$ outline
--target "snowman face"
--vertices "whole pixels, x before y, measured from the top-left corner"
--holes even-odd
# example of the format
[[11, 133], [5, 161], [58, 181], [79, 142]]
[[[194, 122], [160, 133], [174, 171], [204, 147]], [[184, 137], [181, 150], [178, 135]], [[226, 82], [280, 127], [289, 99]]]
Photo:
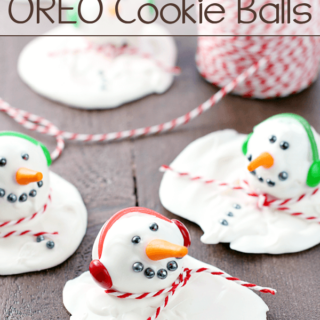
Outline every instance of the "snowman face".
[[[39, 210], [48, 201], [49, 185], [49, 173], [46, 159], [41, 147], [36, 145], [29, 141], [18, 137], [2, 136], [0, 139], [0, 204], [1, 208], [0, 217], [0, 221], [8, 221], [30, 216]], [[29, 183], [30, 179], [34, 181]]]
[[310, 142], [306, 132], [301, 124], [296, 120], [289, 118], [278, 118], [264, 122], [256, 127], [252, 136], [249, 141], [247, 154], [248, 162], [253, 170], [249, 175], [249, 182], [252, 187], [259, 192], [269, 194], [279, 198], [286, 198], [298, 196], [305, 192], [307, 187], [306, 182], [308, 171], [310, 167], [312, 158]]
[[[87, 24], [81, 21], [80, 20], [79, 31], [84, 35], [140, 35], [144, 25], [137, 17], [137, 12], [141, 6], [148, 2], [145, 0], [121, 0], [119, 6], [119, 14], [122, 19], [128, 21], [137, 20], [130, 24], [123, 23], [117, 18], [115, 9], [117, 1], [115, 0], [103, 0], [103, 12], [101, 18], [93, 24]], [[99, 1], [84, 0], [82, 6], [82, 10], [84, 18], [89, 21], [93, 21], [98, 17], [100, 8], [98, 2]], [[100, 44], [110, 43], [116, 45], [122, 45], [129, 41], [129, 37], [88, 37], [89, 41], [102, 45]], [[146, 7], [141, 10], [142, 17], [146, 20], [151, 20], [149, 7]]]
[[[144, 214], [138, 213], [134, 213], [127, 216], [123, 217], [115, 223], [109, 231], [105, 239], [102, 256], [100, 260], [106, 267], [112, 279], [113, 284], [113, 288], [122, 292], [140, 293], [157, 291], [171, 286], [178, 277], [181, 272], [184, 260], [176, 256], [182, 257], [187, 253], [187, 249], [183, 245], [184, 241], [179, 229], [176, 225], [158, 218]], [[161, 257], [164, 252], [164, 247], [171, 251], [168, 258]], [[161, 252], [154, 250], [156, 246]], [[184, 252], [182, 255], [181, 250]]]

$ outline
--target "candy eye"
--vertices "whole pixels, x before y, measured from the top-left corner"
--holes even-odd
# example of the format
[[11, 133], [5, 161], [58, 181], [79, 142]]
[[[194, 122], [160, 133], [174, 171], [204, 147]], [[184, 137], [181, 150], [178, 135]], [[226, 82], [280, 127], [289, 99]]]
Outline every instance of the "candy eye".
[[275, 143], [277, 139], [275, 135], [272, 135], [272, 137], [271, 135], [269, 139], [270, 143]]
[[4, 158], [0, 158], [0, 167], [4, 167], [7, 163], [7, 160]]
[[288, 149], [289, 147], [289, 143], [285, 141], [282, 141], [280, 144], [280, 148], [284, 150]]
[[282, 172], [278, 175], [279, 179], [279, 180], [284, 181], [288, 178], [288, 173], [286, 172]]
[[141, 238], [138, 236], [134, 236], [131, 241], [133, 242], [131, 243], [137, 244], [141, 242]]
[[247, 157], [248, 161], [252, 162], [250, 161], [252, 161], [252, 155], [250, 155]]
[[158, 231], [159, 227], [156, 223], [152, 223], [154, 224], [150, 225], [150, 230], [153, 231]]
[[29, 160], [29, 155], [27, 154], [23, 154], [22, 157], [22, 159], [26, 161]]

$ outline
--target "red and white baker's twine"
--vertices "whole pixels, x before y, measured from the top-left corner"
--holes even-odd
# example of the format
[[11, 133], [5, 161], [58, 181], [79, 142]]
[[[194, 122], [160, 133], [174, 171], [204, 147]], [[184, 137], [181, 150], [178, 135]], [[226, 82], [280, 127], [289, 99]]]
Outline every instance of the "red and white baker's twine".
[[243, 180], [241, 185], [234, 185], [230, 183], [224, 182], [219, 181], [214, 179], [206, 179], [200, 176], [194, 176], [188, 172], [180, 172], [169, 166], [165, 165], [160, 167], [160, 171], [164, 172], [168, 171], [176, 174], [180, 177], [185, 177], [192, 181], [200, 181], [208, 185], [213, 184], [219, 187], [226, 187], [233, 190], [240, 190], [247, 194], [248, 196], [258, 198], [258, 207], [270, 207], [275, 209], [281, 211], [288, 213], [293, 216], [295, 216], [311, 221], [315, 222], [320, 223], [320, 218], [315, 216], [311, 216], [307, 215], [302, 212], [297, 212], [290, 209], [289, 205], [298, 203], [304, 199], [309, 198], [318, 193], [319, 188], [313, 189], [309, 191], [298, 197], [291, 198], [285, 199], [268, 199], [268, 196], [265, 194], [259, 194], [251, 190], [250, 189], [247, 181]]
[[49, 56], [54, 57], [63, 55], [84, 53], [95, 52], [104, 56], [111, 59], [114, 59], [122, 55], [127, 55], [136, 56], [140, 57], [144, 59], [152, 60], [159, 68], [168, 73], [171, 73], [176, 75], [180, 74], [181, 70], [180, 68], [175, 66], [173, 67], [166, 67], [163, 63], [159, 61], [154, 59], [150, 53], [142, 52], [138, 48], [126, 45], [119, 47], [114, 46], [116, 45], [109, 44], [99, 45], [95, 45], [91, 42], [88, 42], [86, 47], [81, 49], [65, 50], [54, 52], [49, 53]]
[[[51, 195], [52, 194], [49, 194], [48, 199], [48, 201], [39, 211], [28, 217], [22, 218], [17, 220], [13, 220], [4, 222], [0, 222], [0, 228], [8, 227], [13, 226], [19, 225], [30, 221], [35, 219], [36, 217], [40, 216], [46, 212], [48, 207], [52, 200]], [[58, 232], [44, 232], [46, 231], [38, 232], [36, 233], [30, 230], [26, 230], [22, 231], [12, 231], [8, 232], [0, 233], [0, 238], [6, 238], [14, 236], [18, 236], [31, 235], [36, 237], [44, 235], [58, 235]]]
[[121, 292], [111, 289], [105, 291], [106, 293], [116, 297], [120, 299], [133, 299], [140, 300], [142, 299], [156, 297], [164, 294], [168, 294], [164, 300], [161, 306], [157, 308], [156, 312], [150, 317], [146, 320], [154, 320], [158, 318], [161, 312], [168, 304], [173, 295], [181, 288], [185, 286], [188, 282], [190, 280], [191, 276], [195, 274], [206, 273], [217, 276], [221, 276], [227, 280], [232, 281], [236, 283], [241, 286], [264, 293], [269, 293], [275, 296], [276, 290], [270, 288], [258, 286], [258, 285], [250, 283], [243, 281], [238, 278], [229, 276], [223, 272], [218, 271], [207, 268], [192, 269], [184, 268], [183, 272], [179, 276], [172, 286], [168, 288], [160, 290], [156, 292], [139, 294], [125, 293]]
[[32, 131], [36, 131], [56, 138], [57, 144], [56, 148], [51, 155], [52, 160], [54, 160], [60, 156], [65, 146], [65, 140], [88, 142], [107, 142], [129, 138], [134, 138], [167, 132], [182, 125], [186, 124], [200, 115], [204, 112], [210, 109], [237, 86], [265, 65], [269, 59], [265, 58], [262, 58], [234, 79], [205, 102], [186, 114], [170, 121], [160, 124], [152, 126], [130, 130], [101, 134], [81, 134], [62, 131], [49, 121], [43, 118], [20, 109], [12, 107], [6, 102], [0, 98], [0, 111], [7, 113], [14, 120], [24, 127]]
[[[244, 96], [261, 98], [282, 97], [298, 92], [306, 88], [317, 78], [320, 53], [320, 37], [300, 37], [295, 35], [299, 34], [310, 35], [319, 35], [320, 19], [313, 19], [305, 24], [294, 23], [292, 19], [300, 20], [302, 16], [292, 16], [289, 25], [287, 8], [288, 0], [284, 0], [284, 22], [269, 24], [264, 23], [258, 18], [252, 23], [238, 23], [238, 1], [230, 0], [223, 0], [221, 3], [228, 14], [223, 15], [224, 19], [221, 23], [213, 24], [204, 19], [198, 26], [199, 37], [196, 61], [199, 71], [206, 80], [218, 86], [223, 87], [238, 75], [263, 57], [270, 57], [264, 69], [260, 69], [254, 76], [241, 83], [234, 92]], [[257, 12], [266, 4], [270, 4], [270, 0], [261, 0], [253, 2], [252, 0], [240, 0], [242, 9], [249, 6]], [[307, 2], [312, 6], [308, 10], [314, 17], [318, 17], [320, 12], [319, 2], [315, 0]], [[275, 20], [276, 10], [265, 8], [263, 15], [270, 21]], [[241, 11], [242, 20], [249, 21], [253, 19], [253, 14], [247, 11]], [[300, 0], [291, 0], [291, 9], [299, 3], [304, 3]], [[201, 4], [204, 8], [211, 4], [212, 0], [204, 0]], [[230, 35], [227, 37], [218, 37], [213, 35]], [[276, 36], [253, 36], [251, 35], [278, 35]]]

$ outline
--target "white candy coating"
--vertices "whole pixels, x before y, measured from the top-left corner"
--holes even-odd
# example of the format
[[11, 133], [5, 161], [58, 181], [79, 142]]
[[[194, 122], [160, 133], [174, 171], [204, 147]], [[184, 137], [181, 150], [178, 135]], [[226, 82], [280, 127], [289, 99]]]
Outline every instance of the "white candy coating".
[[[115, 108], [125, 103], [136, 100], [153, 93], [162, 94], [171, 86], [174, 76], [170, 69], [175, 66], [177, 54], [174, 41], [165, 28], [157, 24], [146, 25], [136, 21], [132, 24], [124, 24], [115, 17], [110, 15], [108, 1], [104, 1], [105, 5], [103, 15], [98, 22], [90, 25], [80, 22], [78, 29], [72, 25], [64, 25], [56, 28], [49, 32], [48, 35], [74, 35], [79, 37], [40, 37], [30, 42], [21, 53], [18, 64], [18, 72], [22, 79], [34, 90], [44, 96], [73, 107], [91, 109]], [[97, 46], [109, 44], [117, 47], [126, 44], [140, 51], [136, 54], [125, 53], [113, 58], [96, 49]], [[142, 0], [124, 0], [121, 9], [123, 18], [127, 19], [136, 17], [138, 6], [146, 2]], [[85, 0], [83, 4], [83, 16], [88, 20], [92, 20], [89, 16], [95, 16], [98, 9], [97, 1]], [[115, 34], [129, 35], [168, 35], [168, 37], [92, 37], [88, 35], [105, 34]], [[95, 48], [87, 50], [89, 44], [93, 44]], [[148, 15], [148, 7], [143, 10]], [[141, 56], [147, 54], [151, 58]]]
[[[0, 137], [0, 157], [7, 158], [7, 165], [0, 168], [0, 188], [6, 190], [6, 197], [0, 198], [1, 211], [0, 216], [0, 221], [3, 222], [29, 216], [41, 209], [45, 203], [49, 205], [45, 213], [30, 221], [13, 226], [0, 227], [0, 233], [8, 233], [12, 231], [20, 231], [31, 230], [35, 233], [40, 232], [59, 232], [59, 235], [44, 236], [45, 240], [37, 243], [35, 237], [29, 235], [0, 238], [0, 274], [5, 275], [29, 272], [50, 268], [61, 263], [74, 253], [78, 247], [86, 231], [87, 219], [87, 212], [79, 193], [73, 185], [48, 170], [46, 159], [41, 148], [26, 140], [15, 137]], [[22, 187], [14, 179], [16, 171], [21, 167], [25, 167], [43, 173], [43, 187], [39, 188], [36, 182]], [[28, 194], [31, 189], [37, 190], [37, 196], [33, 198], [29, 196], [26, 202], [11, 203], [7, 201], [7, 195], [11, 192], [18, 196], [24, 192]], [[47, 249], [46, 242], [53, 239], [55, 245], [53, 249]], [[26, 162], [21, 157], [21, 153], [28, 153], [30, 159]], [[48, 203], [48, 193], [51, 188], [52, 203]]]
[[[287, 214], [267, 207], [258, 210], [257, 203], [257, 198], [247, 196], [244, 192], [237, 190], [233, 191], [213, 185], [207, 185], [199, 181], [195, 182], [186, 178], [182, 178], [171, 172], [167, 172], [164, 176], [160, 188], [160, 199], [165, 208], [176, 214], [188, 219], [198, 224], [204, 232], [201, 239], [204, 243], [213, 244], [221, 242], [229, 242], [232, 249], [249, 253], [266, 253], [277, 254], [301, 251], [320, 243], [320, 224]], [[274, 166], [269, 169], [259, 168], [255, 171], [264, 178], [264, 183], [259, 182], [257, 177], [248, 172], [247, 167], [249, 162], [241, 151], [246, 135], [239, 134], [232, 130], [227, 130], [215, 132], [193, 142], [177, 157], [171, 165], [175, 170], [182, 172], [190, 172], [194, 176], [202, 176], [208, 179], [214, 179], [231, 183], [236, 183], [246, 178], [255, 191], [272, 194], [278, 198], [294, 197], [312, 189], [306, 185], [307, 173], [311, 163], [311, 147], [306, 133], [301, 125], [293, 120], [279, 119], [266, 122], [256, 127], [254, 133], [249, 142], [247, 155], [252, 154], [253, 159], [263, 152], [269, 152], [274, 158]], [[291, 206], [293, 212], [303, 212], [311, 216], [320, 217], [320, 194], [311, 197]], [[283, 171], [287, 171], [289, 175], [288, 179], [284, 181], [279, 181], [278, 174]], [[279, 144], [282, 140], [289, 142], [290, 146], [287, 150], [280, 149]], [[270, 134], [277, 136], [277, 140], [273, 145], [269, 141]], [[273, 187], [268, 186], [265, 180], [269, 178], [277, 184]], [[237, 210], [232, 206], [236, 203], [242, 207]], [[228, 216], [229, 211], [233, 213], [233, 217]], [[315, 133], [316, 142], [320, 137]]]
[[[167, 259], [156, 262], [149, 260], [145, 253], [145, 248], [148, 242], [154, 239], [163, 239], [179, 245], [183, 245], [183, 240], [179, 230], [175, 225], [157, 218], [139, 214], [131, 214], [117, 221], [106, 236], [101, 260], [107, 268], [117, 289], [121, 289], [125, 292], [150, 292], [171, 286], [181, 270], [182, 266], [194, 269], [205, 267], [220, 270], [187, 256], [180, 260], [176, 260], [179, 265], [179, 270], [171, 273], [165, 281], [156, 277], [148, 279], [141, 273], [134, 273], [131, 268], [132, 263], [139, 260], [147, 267], [151, 267], [155, 270], [166, 267], [167, 262], [174, 259]], [[240, 319], [253, 320], [265, 320], [268, 308], [261, 298], [248, 289], [219, 277], [206, 274], [193, 275], [186, 286], [180, 289], [176, 293], [165, 309], [160, 313], [159, 320], [191, 320], [208, 319], [231, 320]], [[121, 299], [105, 294], [104, 289], [95, 283], [89, 272], [85, 272], [79, 277], [66, 283], [63, 293], [63, 301], [66, 308], [72, 315], [70, 319], [75, 320], [143, 320], [152, 315], [163, 302], [165, 295], [139, 300]], [[135, 245], [131, 243], [131, 238], [138, 234], [143, 241]], [[159, 225], [159, 230], [155, 232], [150, 231], [149, 226], [153, 221]], [[100, 235], [99, 233], [93, 248], [93, 258], [97, 259], [97, 245]]]

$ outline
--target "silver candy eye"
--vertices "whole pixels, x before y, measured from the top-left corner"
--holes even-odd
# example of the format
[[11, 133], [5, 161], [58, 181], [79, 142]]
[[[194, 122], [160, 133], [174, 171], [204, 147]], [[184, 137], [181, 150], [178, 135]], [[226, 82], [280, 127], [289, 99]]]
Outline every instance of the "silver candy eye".
[[275, 135], [273, 135], [269, 137], [270, 144], [271, 143], [275, 143], [277, 139]]
[[154, 223], [150, 225], [150, 230], [153, 231], [158, 231], [159, 227], [156, 223]]
[[147, 268], [144, 273], [144, 274], [148, 279], [152, 279], [155, 275], [155, 271], [153, 269], [149, 268]]
[[167, 268], [169, 271], [174, 271], [178, 269], [178, 265], [176, 261], [170, 261], [169, 263], [168, 261]]
[[159, 271], [158, 269], [157, 276], [159, 279], [166, 279], [168, 273], [167, 272], [165, 269], [160, 269]]
[[133, 244], [137, 244], [141, 242], [141, 238], [138, 236], [134, 236], [131, 241], [132, 241]]
[[27, 154], [22, 154], [22, 159], [26, 161], [29, 160], [29, 155]]
[[284, 150], [288, 149], [289, 147], [289, 143], [285, 141], [282, 141], [280, 144], [280, 148]]
[[137, 262], [133, 264], [132, 268], [134, 272], [138, 273], [143, 271], [144, 267], [144, 265], [142, 264], [143, 263]]
[[7, 160], [4, 158], [0, 158], [0, 167], [4, 167], [7, 163]]
[[278, 175], [279, 179], [279, 180], [284, 181], [288, 178], [288, 173], [284, 171], [282, 172]]

